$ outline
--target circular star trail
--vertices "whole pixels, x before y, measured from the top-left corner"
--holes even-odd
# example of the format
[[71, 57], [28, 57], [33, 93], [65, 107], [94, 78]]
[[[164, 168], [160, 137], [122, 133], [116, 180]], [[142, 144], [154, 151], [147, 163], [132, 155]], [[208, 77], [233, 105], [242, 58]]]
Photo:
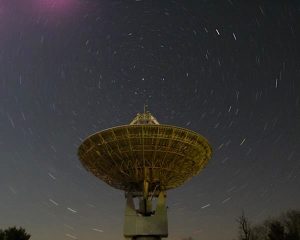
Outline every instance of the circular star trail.
[[300, 6], [298, 1], [249, 2], [233, 1], [156, 1], [32, 0], [25, 2], [12, 0], [0, 2], [0, 213], [0, 226], [4, 228], [15, 225], [24, 227], [32, 236], [32, 240], [69, 239], [122, 239], [122, 229], [125, 200], [123, 192], [113, 189], [90, 174], [82, 167], [76, 154], [78, 146], [87, 136], [104, 129], [129, 123], [138, 112], [142, 112], [144, 103], [160, 123], [188, 128], [206, 137], [212, 145], [215, 154], [203, 172], [183, 186], [168, 193], [169, 227], [169, 239], [178, 240], [191, 236], [197, 239], [234, 239], [237, 234], [236, 218], [244, 211], [252, 222], [258, 222], [288, 209], [299, 209], [300, 135], [300, 83]]

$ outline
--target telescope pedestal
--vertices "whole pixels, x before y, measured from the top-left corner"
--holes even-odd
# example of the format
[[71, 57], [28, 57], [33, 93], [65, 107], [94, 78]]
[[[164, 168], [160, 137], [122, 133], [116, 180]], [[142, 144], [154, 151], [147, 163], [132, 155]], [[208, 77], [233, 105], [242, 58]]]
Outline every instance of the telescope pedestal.
[[142, 236], [144, 237], [137, 237], [132, 239], [137, 240], [161, 240], [161, 238], [159, 237], [155, 237], [147, 236], [149, 237]]
[[[166, 197], [164, 192], [160, 192], [157, 199], [157, 203], [155, 211], [151, 211], [151, 200], [141, 200], [139, 210], [135, 209], [135, 207], [132, 194], [130, 193], [127, 194], [127, 201], [125, 213], [124, 234], [125, 239], [136, 240], [161, 240], [162, 237], [167, 237], [168, 235], [167, 207], [166, 206]], [[144, 202], [144, 208], [142, 206]]]

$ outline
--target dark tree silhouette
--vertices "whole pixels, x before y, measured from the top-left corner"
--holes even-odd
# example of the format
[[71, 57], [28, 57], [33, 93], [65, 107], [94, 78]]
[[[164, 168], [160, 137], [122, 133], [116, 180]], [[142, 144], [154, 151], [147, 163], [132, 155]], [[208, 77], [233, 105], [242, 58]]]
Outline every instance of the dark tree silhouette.
[[24, 228], [8, 227], [10, 228], [8, 228], [4, 230], [0, 230], [0, 240], [27, 240], [31, 238], [30, 234], [28, 234]]
[[244, 213], [238, 218], [239, 230], [239, 240], [300, 240], [300, 210], [292, 210], [282, 214], [280, 217], [270, 218], [259, 224], [252, 226], [250, 226], [249, 220], [245, 217]]
[[268, 239], [269, 225], [268, 226], [265, 222], [264, 224], [256, 225], [253, 227], [252, 226], [251, 235], [251, 240], [266, 240]]
[[286, 234], [286, 240], [300, 240], [300, 211], [296, 211], [294, 210], [292, 211], [288, 211], [285, 216], [284, 225], [285, 223], [287, 233]]
[[251, 228], [249, 220], [246, 217], [243, 211], [242, 214], [237, 220], [239, 227], [239, 240], [250, 240], [251, 234]]
[[0, 240], [4, 240], [5, 233], [3, 233], [5, 232], [0, 229]]
[[268, 239], [271, 240], [285, 240], [285, 235], [284, 226], [278, 221], [276, 220], [272, 222], [271, 223], [269, 227]]

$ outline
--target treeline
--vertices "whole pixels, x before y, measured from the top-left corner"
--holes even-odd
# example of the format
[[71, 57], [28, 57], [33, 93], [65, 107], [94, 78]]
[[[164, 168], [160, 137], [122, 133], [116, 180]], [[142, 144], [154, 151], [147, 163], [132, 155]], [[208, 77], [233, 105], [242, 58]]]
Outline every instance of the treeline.
[[[300, 210], [291, 210], [284, 213], [277, 217], [270, 218], [266, 220], [259, 224], [252, 224], [249, 220], [244, 213], [237, 219], [238, 227], [238, 240], [300, 240]], [[0, 228], [0, 240], [29, 240], [31, 236], [24, 228], [9, 227], [9, 228], [2, 230]], [[190, 237], [182, 240], [194, 240]]]
[[0, 240], [26, 240], [30, 239], [31, 235], [27, 233], [25, 229], [20, 227], [20, 228], [13, 227], [9, 227], [9, 228], [2, 230], [0, 228]]
[[[237, 219], [238, 229], [238, 240], [300, 240], [300, 210], [291, 210], [284, 213], [277, 217], [269, 218], [261, 223], [259, 224], [252, 224], [248, 218], [246, 217], [244, 213]], [[197, 240], [191, 237], [190, 237], [181, 240]]]
[[300, 240], [300, 210], [291, 210], [284, 213], [277, 217], [271, 218], [266, 220], [260, 224], [251, 224], [251, 223], [244, 213], [237, 219], [239, 231], [238, 239], [241, 240]]

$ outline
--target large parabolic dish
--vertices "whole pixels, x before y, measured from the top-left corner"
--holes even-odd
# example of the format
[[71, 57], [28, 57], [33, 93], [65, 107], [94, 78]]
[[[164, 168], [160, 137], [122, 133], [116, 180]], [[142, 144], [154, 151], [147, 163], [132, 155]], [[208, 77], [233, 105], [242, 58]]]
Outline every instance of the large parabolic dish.
[[174, 126], [159, 124], [155, 118], [148, 112], [142, 114], [138, 114], [131, 124], [112, 128], [98, 132], [85, 139], [79, 148], [78, 153], [80, 159], [84, 167], [89, 171], [112, 187], [130, 192], [143, 192], [143, 184], [146, 180], [148, 184], [148, 191], [154, 193], [156, 189], [163, 190], [167, 190], [175, 188], [181, 185], [193, 176], [198, 174], [206, 165], [211, 157], [212, 151], [208, 142], [204, 137], [197, 133], [184, 128]]

